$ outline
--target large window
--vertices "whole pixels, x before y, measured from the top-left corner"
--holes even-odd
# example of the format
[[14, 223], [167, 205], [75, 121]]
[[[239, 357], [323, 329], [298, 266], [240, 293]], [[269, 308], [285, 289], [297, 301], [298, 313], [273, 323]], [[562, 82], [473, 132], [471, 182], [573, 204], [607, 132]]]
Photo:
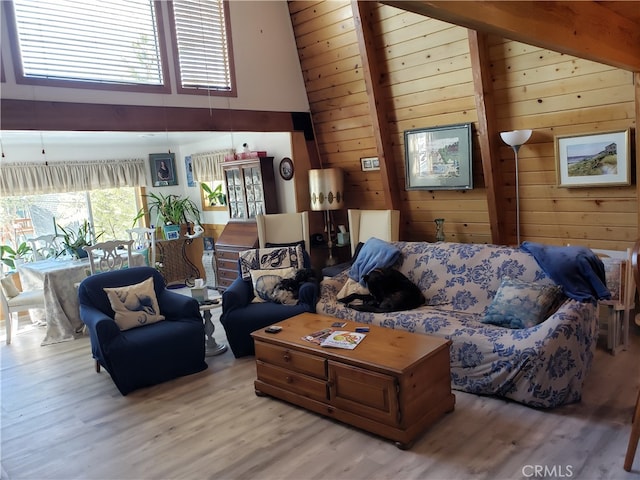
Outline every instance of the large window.
[[106, 2], [90, 1], [60, 0], [43, 2], [30, 0], [13, 0], [19, 58], [23, 78], [29, 80], [47, 79], [53, 81], [59, 80], [120, 85], [137, 85], [164, 86], [164, 79], [154, 3], [150, 1], [112, 0]]
[[86, 219], [93, 225], [95, 232], [104, 232], [99, 240], [129, 239], [126, 229], [133, 227], [133, 220], [138, 212], [137, 187], [118, 188], [80, 192], [17, 196], [0, 198], [0, 225], [2, 225], [1, 244], [17, 245], [28, 238], [47, 234], [60, 233], [57, 226], [77, 228]]
[[[74, 87], [156, 92], [170, 92], [167, 44], [173, 48], [178, 89], [183, 93], [231, 94], [234, 90], [227, 5], [223, 0], [178, 0], [171, 2], [148, 0], [57, 0], [53, 1], [15, 0], [11, 3], [3, 2], [3, 12], [7, 17], [11, 39], [17, 83], [64, 86], [73, 82]], [[170, 26], [165, 32], [164, 24]]]

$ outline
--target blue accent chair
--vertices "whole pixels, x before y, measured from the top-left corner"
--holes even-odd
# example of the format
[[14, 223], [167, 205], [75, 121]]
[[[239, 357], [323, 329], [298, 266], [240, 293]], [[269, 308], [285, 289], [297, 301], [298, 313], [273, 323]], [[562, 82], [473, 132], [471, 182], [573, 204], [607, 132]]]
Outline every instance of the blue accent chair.
[[[90, 334], [92, 354], [96, 362], [96, 371], [100, 373], [100, 365], [108, 371], [121, 394], [126, 395], [133, 390], [158, 384], [179, 377], [195, 373], [206, 369], [205, 354], [205, 335], [203, 321], [197, 300], [166, 289], [164, 279], [156, 269], [149, 267], [134, 267], [127, 269], [101, 273], [87, 277], [79, 286], [80, 315]], [[121, 331], [113, 318], [114, 314], [104, 288], [120, 287], [139, 283], [152, 276], [160, 313], [165, 316], [165, 320], [132, 329]]]
[[[252, 303], [254, 296], [253, 286], [251, 280], [242, 280], [240, 268], [240, 262], [238, 262], [238, 278], [222, 293], [222, 313], [220, 319], [222, 325], [225, 330], [229, 345], [236, 358], [255, 354], [252, 332], [305, 312], [315, 313], [315, 308], [318, 298], [318, 282], [306, 282], [299, 287], [298, 305], [287, 305], [269, 302]], [[305, 268], [310, 268], [311, 263], [309, 256], [305, 250], [303, 264]]]

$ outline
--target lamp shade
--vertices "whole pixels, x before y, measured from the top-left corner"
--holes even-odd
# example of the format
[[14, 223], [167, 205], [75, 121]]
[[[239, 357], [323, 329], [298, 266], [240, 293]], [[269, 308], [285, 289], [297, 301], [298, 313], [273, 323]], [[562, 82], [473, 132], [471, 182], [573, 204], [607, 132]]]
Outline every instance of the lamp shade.
[[531, 136], [533, 130], [530, 129], [526, 130], [517, 130], [505, 132], [501, 132], [500, 135], [503, 141], [507, 144], [513, 147], [520, 146], [527, 142]]
[[343, 179], [343, 171], [339, 168], [330, 168], [326, 169], [314, 169], [309, 171], [309, 179], [310, 201], [311, 210], [317, 211], [328, 210], [335, 210], [344, 208], [344, 203], [343, 188], [344, 184]]

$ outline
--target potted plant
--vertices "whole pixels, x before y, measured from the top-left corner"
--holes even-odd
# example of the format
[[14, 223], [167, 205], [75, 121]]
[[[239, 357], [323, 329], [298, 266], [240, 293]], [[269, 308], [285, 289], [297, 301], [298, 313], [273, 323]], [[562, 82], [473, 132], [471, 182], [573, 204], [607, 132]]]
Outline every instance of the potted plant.
[[[58, 224], [59, 231], [61, 231], [62, 243], [66, 252], [76, 258], [85, 258], [89, 254], [81, 247], [93, 245], [94, 237], [92, 228], [89, 222], [85, 219], [76, 230], [68, 226], [66, 229]], [[94, 236], [96, 240], [104, 233], [102, 231]]]
[[[181, 223], [194, 223], [201, 225], [200, 213], [197, 205], [189, 197], [183, 197], [173, 194], [165, 195], [152, 192], [145, 196], [147, 199], [148, 211], [150, 215], [156, 214], [156, 226], [161, 221], [165, 227], [165, 238], [178, 238], [166, 235], [168, 230], [179, 231]], [[134, 224], [145, 215], [146, 210], [142, 207], [134, 219]], [[166, 230], [166, 226], [172, 227]]]
[[25, 258], [32, 252], [32, 248], [25, 242], [21, 242], [15, 250], [9, 245], [4, 245], [0, 246], [0, 259], [4, 264], [8, 266], [12, 269], [15, 269], [17, 265], [25, 261]]
[[222, 183], [218, 184], [216, 188], [212, 189], [207, 183], [201, 183], [201, 187], [205, 192], [210, 206], [224, 206], [227, 204], [226, 199], [226, 194], [222, 190]]

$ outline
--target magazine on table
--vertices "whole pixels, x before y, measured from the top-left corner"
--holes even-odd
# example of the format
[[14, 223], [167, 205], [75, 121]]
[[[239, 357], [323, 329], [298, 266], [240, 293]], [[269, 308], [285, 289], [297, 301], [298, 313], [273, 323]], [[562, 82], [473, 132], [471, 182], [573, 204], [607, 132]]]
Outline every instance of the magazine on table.
[[363, 340], [366, 335], [365, 333], [354, 332], [350, 331], [333, 331], [319, 344], [323, 347], [331, 347], [347, 349], [355, 349], [358, 344]]

